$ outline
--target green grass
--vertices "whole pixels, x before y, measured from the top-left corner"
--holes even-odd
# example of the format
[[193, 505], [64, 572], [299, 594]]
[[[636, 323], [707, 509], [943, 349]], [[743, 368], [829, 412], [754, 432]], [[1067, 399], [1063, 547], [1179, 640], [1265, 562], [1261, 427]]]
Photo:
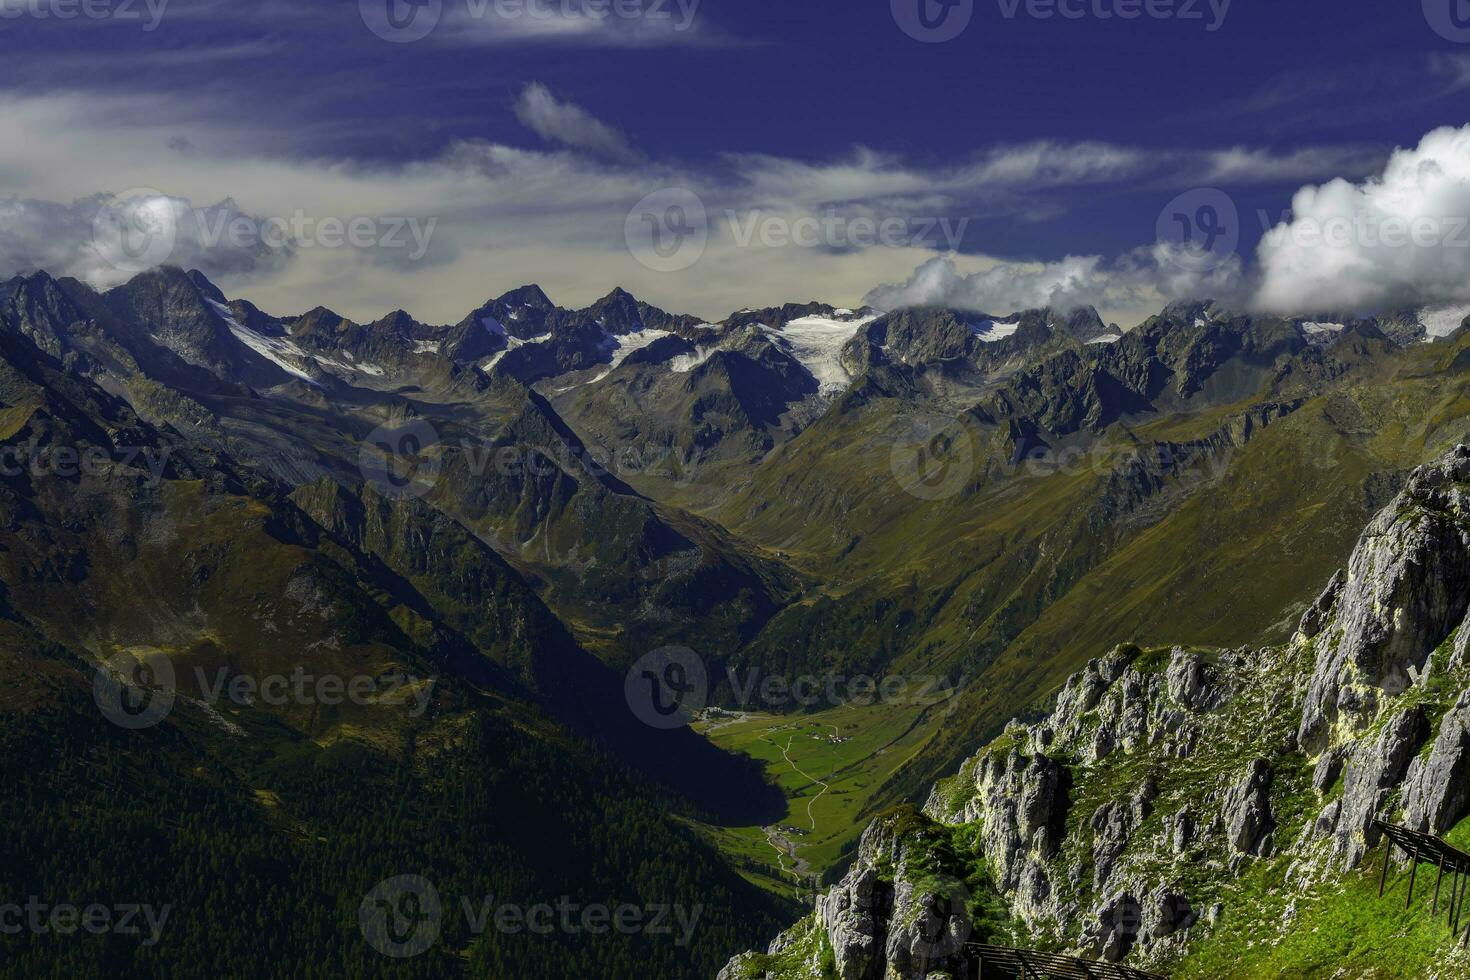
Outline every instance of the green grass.
[[[1285, 884], [1283, 862], [1266, 862], [1253, 867], [1239, 880], [1228, 907], [1217, 928], [1177, 967], [1176, 978], [1312, 978], [1342, 975], [1365, 979], [1470, 976], [1470, 953], [1458, 948], [1446, 920], [1449, 878], [1441, 888], [1438, 917], [1432, 914], [1436, 868], [1420, 864], [1412, 904], [1406, 909], [1409, 870], [1404, 864], [1391, 865], [1386, 893], [1377, 897], [1384, 850], [1380, 845], [1364, 868], [1332, 875], [1301, 893]], [[1470, 843], [1470, 821], [1465, 821], [1448, 836], [1463, 849]]]
[[[762, 761], [767, 777], [785, 793], [789, 809], [778, 823], [804, 832], [785, 835], [796, 847], [796, 856], [810, 864], [810, 874], [827, 875], [840, 866], [869, 821], [868, 809], [875, 788], [908, 761], [928, 737], [929, 726], [940, 721], [945, 705], [925, 711], [921, 706], [879, 704], [867, 706], [847, 705], [808, 715], [751, 714], [737, 723], [703, 723], [698, 726], [715, 745]], [[795, 876], [781, 871], [779, 858], [760, 827], [718, 829], [714, 837], [723, 851], [740, 860], [764, 862], [769, 876], [790, 882]], [[835, 731], [844, 741], [837, 744], [829, 740]], [[826, 792], [808, 776], [828, 785]]]

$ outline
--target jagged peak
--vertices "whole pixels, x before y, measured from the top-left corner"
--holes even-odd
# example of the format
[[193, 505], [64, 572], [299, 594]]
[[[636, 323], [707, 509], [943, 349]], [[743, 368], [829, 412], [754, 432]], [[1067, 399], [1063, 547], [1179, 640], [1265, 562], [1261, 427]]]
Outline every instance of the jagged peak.
[[58, 280], [42, 269], [26, 275], [18, 275], [4, 283], [0, 283], [0, 297], [12, 298], [27, 297], [30, 301], [59, 302], [65, 303], [69, 307], [75, 307], [75, 300], [72, 293], [72, 289], [81, 289], [84, 295], [95, 296], [95, 292], [85, 285], [75, 280]]
[[15, 288], [24, 287], [34, 287], [57, 286], [59, 282], [50, 273], [43, 269], [39, 269], [29, 273], [17, 274], [5, 283], [6, 286]]
[[555, 309], [555, 305], [540, 286], [536, 284], [528, 284], [506, 292], [486, 306], [498, 303], [510, 306], [524, 306], [547, 311]]
[[[813, 300], [803, 303], [790, 303], [759, 309], [742, 309], [731, 314], [721, 323], [726, 327], [740, 327], [755, 324], [762, 324], [768, 326], [778, 326], [794, 320], [809, 316], [826, 316], [837, 318], [843, 309], [817, 300]], [[846, 314], [854, 319], [870, 310], [865, 307], [856, 311], [848, 310]]]
[[226, 305], [228, 301], [224, 293], [202, 272], [196, 269], [188, 271], [187, 278], [202, 294], [222, 305]]
[[628, 323], [641, 323], [644, 310], [658, 310], [645, 304], [621, 287], [616, 287], [609, 293], [580, 312], [584, 315], [601, 318], [613, 317]]
[[296, 323], [333, 327], [350, 321], [334, 311], [324, 306], [317, 306], [298, 316], [290, 319]]
[[422, 325], [404, 310], [398, 309], [375, 321], [371, 324], [371, 328], [376, 331], [394, 333], [406, 336], [412, 334], [420, 329]]
[[132, 291], [157, 285], [186, 286], [202, 292], [201, 281], [214, 291], [218, 291], [203, 274], [196, 271], [192, 272], [175, 265], [161, 265], [138, 273], [124, 283], [112, 288], [109, 293]]
[[620, 286], [616, 286], [609, 293], [596, 303], [592, 304], [595, 306], [602, 305], [615, 301], [638, 302], [636, 298], [624, 288]]

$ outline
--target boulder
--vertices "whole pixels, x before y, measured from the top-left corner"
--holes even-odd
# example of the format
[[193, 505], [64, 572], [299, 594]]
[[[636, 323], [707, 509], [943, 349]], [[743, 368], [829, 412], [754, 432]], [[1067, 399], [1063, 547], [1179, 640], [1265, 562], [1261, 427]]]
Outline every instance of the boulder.
[[1271, 850], [1271, 837], [1275, 826], [1269, 793], [1274, 775], [1270, 766], [1263, 758], [1252, 761], [1240, 779], [1227, 790], [1222, 812], [1228, 844], [1239, 855], [1268, 856]]
[[1429, 725], [1422, 709], [1415, 707], [1398, 713], [1385, 724], [1377, 738], [1362, 740], [1354, 746], [1347, 764], [1343, 793], [1336, 829], [1336, 852], [1350, 866], [1356, 866], [1379, 839], [1379, 833], [1371, 827], [1374, 819], [1379, 817], [1391, 791], [1401, 783], [1412, 761], [1429, 736]]
[[1466, 812], [1470, 794], [1470, 690], [1461, 694], [1455, 705], [1442, 720], [1437, 737], [1427, 758], [1414, 760], [1407, 774], [1403, 799], [1405, 824], [1413, 829], [1440, 835], [1452, 828]]

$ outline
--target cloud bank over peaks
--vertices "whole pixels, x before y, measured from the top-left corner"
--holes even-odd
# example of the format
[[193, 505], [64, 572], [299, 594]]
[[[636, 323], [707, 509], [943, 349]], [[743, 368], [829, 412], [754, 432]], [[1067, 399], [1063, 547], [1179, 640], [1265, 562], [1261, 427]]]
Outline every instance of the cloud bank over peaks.
[[1093, 305], [1101, 310], [1134, 313], [1152, 309], [1174, 299], [1205, 296], [1229, 301], [1243, 297], [1244, 281], [1240, 259], [1234, 255], [1214, 269], [1195, 271], [1176, 246], [1160, 243], [1107, 262], [1102, 256], [1069, 256], [1054, 262], [1020, 263], [1000, 262], [975, 273], [962, 274], [953, 257], [939, 256], [921, 265], [905, 283], [881, 286], [869, 293], [864, 302], [878, 309], [889, 310], [918, 306], [938, 306], [973, 312], [1000, 314], [1046, 307], [1064, 310]]
[[1326, 310], [1372, 313], [1399, 308], [1470, 301], [1470, 126], [1440, 128], [1425, 135], [1416, 147], [1394, 151], [1376, 174], [1355, 181], [1341, 177], [1298, 189], [1287, 217], [1265, 232], [1250, 263], [1238, 254], [1203, 256], [1163, 240], [1108, 261], [1102, 256], [1069, 256], [1049, 262], [993, 262], [977, 272], [962, 275], [953, 259], [938, 257], [921, 264], [906, 282], [873, 289], [866, 302], [883, 309], [930, 305], [997, 313], [1048, 306], [1064, 309], [1085, 304], [1120, 312], [1147, 312], [1171, 301], [1212, 298], [1237, 308], [1300, 316]]
[[14, 198], [0, 202], [0, 272], [6, 275], [44, 270], [59, 276], [72, 276], [103, 288], [123, 283], [142, 270], [166, 263], [200, 270], [212, 278], [249, 277], [281, 270], [294, 258], [294, 243], [284, 234], [273, 236], [267, 223], [243, 212], [231, 198], [208, 206], [194, 207], [187, 200], [144, 188], [113, 195], [97, 194], [69, 204]]

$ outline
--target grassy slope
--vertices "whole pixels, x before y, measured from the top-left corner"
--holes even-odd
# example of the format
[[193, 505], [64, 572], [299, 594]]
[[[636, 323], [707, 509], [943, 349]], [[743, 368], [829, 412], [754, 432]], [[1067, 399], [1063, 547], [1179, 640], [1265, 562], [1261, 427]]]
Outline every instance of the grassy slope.
[[[443, 658], [456, 647], [441, 611], [361, 554], [323, 543], [282, 499], [222, 491], [214, 480], [168, 479], [156, 486], [115, 475], [71, 481], [42, 479], [0, 495], [6, 525], [0, 567], [0, 781], [20, 804], [0, 814], [0, 896], [173, 903], [173, 928], [159, 946], [1, 936], [0, 975], [374, 975], [630, 975], [707, 976], [728, 955], [774, 929], [793, 909], [741, 881], [669, 811], [680, 805], [529, 706], [457, 680]], [[580, 902], [665, 902], [704, 906], [698, 945], [471, 935], [451, 917], [437, 950], [409, 963], [391, 963], [368, 947], [357, 924], [357, 905], [376, 880], [408, 872], [427, 874], [452, 898], [487, 896], [528, 904], [567, 895]], [[437, 677], [432, 704], [421, 718], [388, 698], [364, 704], [202, 705], [193, 683], [194, 667], [262, 678], [304, 667], [311, 675]], [[167, 723], [139, 734], [108, 724], [91, 699], [92, 658], [141, 647], [160, 648], [174, 661], [181, 692]], [[522, 622], [533, 622], [530, 593], [499, 590], [479, 603], [524, 600]]]
[[[1226, 426], [1252, 399], [1206, 412], [1160, 419], [1108, 436], [1113, 449], [1098, 454], [1099, 466], [978, 486], [953, 499], [927, 505], [897, 491], [887, 467], [899, 404], [879, 399], [847, 414], [834, 413], [772, 456], [747, 491], [719, 512], [742, 536], [788, 553], [825, 588], [776, 618], [763, 636], [765, 661], [796, 649], [812, 663], [868, 669], [875, 649], [898, 654], [892, 669], [970, 677], [952, 724], [928, 726], [911, 736], [913, 765], [895, 768], [883, 759], [864, 763], [870, 799], [841, 836], [850, 841], [880, 807], [922, 792], [1028, 705], [1039, 707], [1062, 680], [1092, 657], [1125, 640], [1225, 645], [1283, 638], [1295, 613], [1345, 559], [1363, 526], [1392, 486], [1380, 476], [1408, 470], [1466, 434], [1469, 411], [1462, 360], [1470, 339], [1412, 349], [1340, 393], [1318, 397], [1235, 448], [1172, 476], [1163, 490], [1110, 526], [1100, 526], [1085, 516], [1107, 497], [1106, 476], [1137, 446], [1205, 438]], [[979, 473], [997, 452], [987, 432], [973, 428]], [[831, 627], [843, 618], [866, 625], [856, 632]], [[821, 616], [808, 612], [824, 603], [838, 608]], [[843, 642], [820, 646], [824, 629]]]
[[[1230, 975], [1246, 978], [1306, 978], [1339, 974], [1370, 980], [1417, 977], [1455, 977], [1470, 974], [1470, 952], [1459, 946], [1447, 923], [1448, 878], [1442, 886], [1436, 917], [1434, 895], [1436, 867], [1420, 863], [1412, 902], [1408, 901], [1409, 864], [1396, 848], [1382, 899], [1377, 895], [1385, 850], [1381, 844], [1357, 870], [1345, 871], [1330, 867], [1301, 888], [1296, 859], [1288, 854], [1249, 865], [1239, 878], [1224, 884], [1228, 911], [1219, 925], [1174, 966], [1178, 978], [1213, 978], [1228, 968]], [[1470, 683], [1470, 672], [1446, 673], [1451, 638], [1435, 653], [1435, 668], [1428, 682], [1405, 693], [1363, 738], [1373, 737], [1393, 715], [1412, 704], [1421, 705], [1430, 721], [1431, 734], [1420, 754], [1431, 752], [1441, 718]], [[1342, 795], [1341, 779], [1319, 800], [1309, 787], [1310, 770], [1304, 765], [1287, 773], [1288, 790], [1273, 790], [1273, 809], [1284, 816], [1277, 840], [1296, 840], [1326, 804]], [[1448, 843], [1470, 850], [1470, 821], [1467, 817], [1444, 836]], [[1240, 760], [1229, 740], [1223, 740], [1219, 754], [1223, 760]], [[1393, 814], [1397, 793], [1382, 807], [1382, 813]], [[1470, 924], [1462, 914], [1462, 930]]]
[[[1369, 980], [1464, 976], [1470, 972], [1470, 955], [1458, 948], [1445, 920], [1449, 884], [1444, 884], [1437, 917], [1432, 914], [1435, 868], [1421, 864], [1411, 907], [1405, 908], [1409, 870], [1400, 864], [1390, 869], [1389, 888], [1381, 899], [1377, 897], [1382, 857], [1381, 848], [1366, 867], [1340, 875], [1300, 896], [1283, 887], [1281, 868], [1268, 865], [1254, 867], [1239, 880], [1238, 901], [1248, 903], [1249, 913], [1225, 916], [1218, 931], [1175, 970], [1178, 980], [1209, 980], [1227, 975], [1248, 980], [1295, 980], [1340, 975]], [[1463, 849], [1470, 847], [1470, 821], [1464, 821], [1448, 835], [1448, 840]]]

